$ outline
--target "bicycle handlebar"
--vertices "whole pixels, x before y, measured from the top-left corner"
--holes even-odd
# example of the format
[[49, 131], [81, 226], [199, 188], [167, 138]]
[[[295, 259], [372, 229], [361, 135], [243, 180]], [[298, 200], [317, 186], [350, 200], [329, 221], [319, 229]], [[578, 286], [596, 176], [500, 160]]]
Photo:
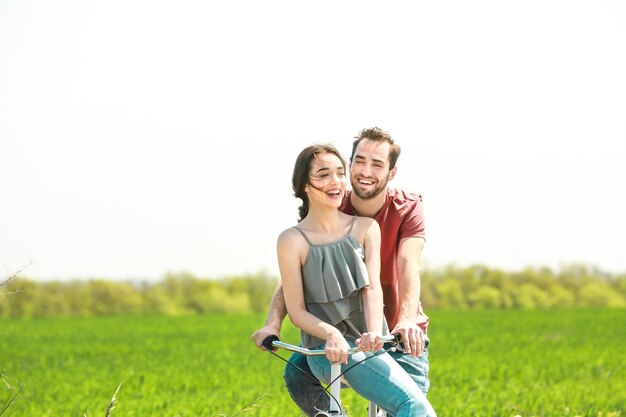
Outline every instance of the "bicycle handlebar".
[[[266, 350], [272, 351], [279, 348], [299, 353], [308, 356], [321, 356], [325, 355], [325, 351], [322, 349], [310, 349], [290, 344], [280, 341], [277, 335], [270, 335], [263, 340], [262, 345]], [[394, 346], [401, 342], [401, 334], [394, 334], [392, 335], [382, 336], [381, 339], [384, 342], [389, 342]], [[347, 352], [349, 355], [361, 351], [361, 348], [357, 346], [348, 350]]]

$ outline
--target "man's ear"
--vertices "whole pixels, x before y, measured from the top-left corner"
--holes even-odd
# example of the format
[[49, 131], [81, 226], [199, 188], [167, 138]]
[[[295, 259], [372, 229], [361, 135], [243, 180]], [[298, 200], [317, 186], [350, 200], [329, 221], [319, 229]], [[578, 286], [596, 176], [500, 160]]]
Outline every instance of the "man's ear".
[[395, 177], [397, 168], [397, 166], [393, 166], [395, 167], [391, 170], [390, 169], [389, 180], [391, 180]]

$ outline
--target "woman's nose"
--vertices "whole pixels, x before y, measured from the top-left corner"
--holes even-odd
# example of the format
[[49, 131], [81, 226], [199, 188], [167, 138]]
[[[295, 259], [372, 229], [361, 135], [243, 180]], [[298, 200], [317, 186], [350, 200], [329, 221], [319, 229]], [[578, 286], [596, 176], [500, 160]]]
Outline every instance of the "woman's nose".
[[331, 181], [334, 183], [336, 183], [340, 181], [340, 176], [337, 174], [331, 174]]

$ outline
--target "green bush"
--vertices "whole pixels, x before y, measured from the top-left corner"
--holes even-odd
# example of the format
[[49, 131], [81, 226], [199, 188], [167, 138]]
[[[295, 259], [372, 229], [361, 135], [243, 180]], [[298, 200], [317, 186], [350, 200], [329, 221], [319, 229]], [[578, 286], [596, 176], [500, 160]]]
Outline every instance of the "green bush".
[[469, 295], [469, 299], [473, 307], [479, 309], [488, 309], [499, 308], [501, 305], [501, 293], [495, 288], [488, 286], [481, 286]]
[[[279, 278], [263, 273], [214, 279], [200, 278], [188, 273], [168, 273], [162, 280], [155, 282], [122, 282], [103, 279], [42, 282], [21, 278], [12, 280], [2, 287], [0, 295], [0, 317], [66, 317], [75, 316], [156, 314], [161, 315], [176, 315], [222, 313], [265, 313]], [[547, 268], [531, 269], [509, 272], [478, 265], [462, 268], [450, 265], [440, 269], [424, 270], [421, 276], [422, 288], [422, 303], [427, 311], [434, 308], [451, 309], [532, 309], [594, 307], [626, 308], [626, 275], [611, 276], [595, 268], [577, 264], [564, 267], [558, 274]], [[2, 294], [14, 294], [10, 298]]]

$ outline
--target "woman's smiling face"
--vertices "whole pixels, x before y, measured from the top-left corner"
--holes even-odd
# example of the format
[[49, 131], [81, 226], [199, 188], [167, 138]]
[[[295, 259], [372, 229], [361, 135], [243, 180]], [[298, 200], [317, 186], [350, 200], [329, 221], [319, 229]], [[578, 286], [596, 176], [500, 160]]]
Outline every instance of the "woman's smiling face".
[[312, 202], [314, 198], [319, 201], [332, 204], [334, 206], [339, 207], [344, 196], [347, 181], [346, 178], [346, 170], [341, 160], [334, 154], [325, 152], [319, 154], [313, 159], [309, 173], [309, 185], [308, 190], [309, 200]]

